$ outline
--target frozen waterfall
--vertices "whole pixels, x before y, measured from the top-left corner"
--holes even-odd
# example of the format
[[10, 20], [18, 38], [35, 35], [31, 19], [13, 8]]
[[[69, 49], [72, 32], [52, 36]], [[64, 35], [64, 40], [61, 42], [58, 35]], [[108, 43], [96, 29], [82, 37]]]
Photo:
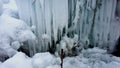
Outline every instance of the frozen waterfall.
[[89, 45], [96, 46], [103, 48], [108, 48], [114, 44], [120, 35], [120, 21], [116, 20], [115, 14], [116, 10], [117, 0], [16, 0], [19, 12], [20, 18], [21, 19], [25, 21], [29, 26], [34, 27], [33, 32], [36, 34], [38, 41], [37, 43], [28, 41], [29, 45], [33, 50], [31, 51], [34, 51], [33, 54], [36, 52], [44, 51], [48, 51], [49, 48], [52, 47], [54, 52], [55, 47], [56, 49], [56, 44], [59, 43], [63, 36], [68, 36], [69, 38], [73, 38], [76, 33], [78, 36], [78, 42], [80, 42], [84, 44], [84, 45], [88, 47]]

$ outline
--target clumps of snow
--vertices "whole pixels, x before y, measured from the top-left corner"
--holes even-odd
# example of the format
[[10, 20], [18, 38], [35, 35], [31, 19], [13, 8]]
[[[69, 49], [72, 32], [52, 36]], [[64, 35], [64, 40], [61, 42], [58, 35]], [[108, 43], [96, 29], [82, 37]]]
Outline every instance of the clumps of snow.
[[36, 40], [36, 36], [29, 30], [25, 30], [20, 33], [22, 35], [19, 35], [18, 40], [22, 42], [24, 42], [28, 40]]
[[[103, 50], [99, 48], [95, 47], [95, 48], [84, 50], [80, 53], [79, 54], [78, 56], [74, 57], [65, 57], [63, 61], [63, 68], [119, 68], [120, 66], [120, 58], [118, 57], [116, 57], [106, 53], [106, 50]], [[24, 54], [20, 52], [19, 51], [16, 55], [4, 62], [0, 65], [0, 68], [60, 68], [60, 62], [61, 64], [60, 58], [50, 54], [50, 53], [47, 52], [43, 53], [38, 53], [31, 58], [28, 57]]]
[[97, 47], [93, 47], [95, 48], [84, 50], [83, 49], [83, 54], [85, 51], [85, 55], [87, 53], [92, 53], [90, 54], [94, 53], [92, 54], [99, 53], [107, 53], [107, 50], [104, 50]]
[[103, 61], [107, 63], [111, 61], [110, 57], [111, 59], [111, 55], [109, 55], [107, 54], [107, 50], [99, 49], [101, 48], [93, 47], [95, 48], [84, 50], [82, 52], [83, 56], [90, 59], [90, 61], [94, 61], [93, 62], [97, 60], [98, 61]]
[[1, 62], [0, 68], [60, 68], [60, 58], [58, 57], [56, 57], [47, 52], [43, 53], [39, 53], [35, 54], [32, 58], [30, 58], [23, 53], [21, 52], [19, 52], [11, 58], [2, 63]]
[[[34, 68], [46, 68], [51, 65], [55, 64], [56, 59], [55, 58], [54, 56], [47, 52], [45, 53], [39, 53], [34, 56], [33, 55], [32, 61], [32, 65], [33, 63]], [[60, 63], [59, 60], [58, 62]]]
[[90, 66], [86, 64], [84, 64], [84, 63], [79, 61], [77, 58], [73, 57], [73, 58], [68, 57], [64, 59], [64, 61], [63, 68], [90, 68]]
[[68, 55], [72, 56], [74, 54], [72, 49], [75, 47], [77, 47], [78, 37], [78, 35], [75, 35], [74, 38], [69, 38], [66, 36], [64, 36], [60, 42], [60, 44], [57, 44], [56, 49], [56, 50], [60, 55], [60, 53], [63, 48], [63, 51], [67, 57]]
[[109, 63], [104, 67], [107, 68], [119, 68], [120, 67], [120, 63], [116, 62], [114, 62], [114, 61]]
[[36, 37], [32, 32], [29, 26], [28, 27], [26, 23], [25, 25], [25, 22], [18, 19], [16, 19], [6, 14], [2, 14], [0, 17], [0, 39], [1, 37], [0, 42], [0, 48], [4, 49], [7, 53], [9, 57], [13, 56], [16, 52], [17, 54], [17, 49], [20, 47], [23, 42], [30, 40], [36, 40]]
[[16, 50], [20, 48], [21, 45], [19, 41], [15, 41], [11, 43], [11, 47]]
[[45, 40], [49, 42], [50, 40], [50, 36], [47, 34], [42, 34], [42, 39]]
[[31, 59], [24, 54], [25, 53], [20, 52], [19, 51], [16, 55], [11, 58], [7, 60], [3, 63], [0, 65], [0, 68], [33, 68], [32, 65]]
[[32, 24], [31, 29], [33, 32], [36, 30], [36, 26], [34, 25], [33, 26]]

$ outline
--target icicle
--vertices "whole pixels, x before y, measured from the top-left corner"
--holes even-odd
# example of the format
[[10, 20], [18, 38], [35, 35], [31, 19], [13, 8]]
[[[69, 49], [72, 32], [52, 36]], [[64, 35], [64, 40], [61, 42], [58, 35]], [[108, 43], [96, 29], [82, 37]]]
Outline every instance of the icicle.
[[[113, 27], [114, 27], [112, 21], [113, 23], [114, 16], [115, 16], [116, 0], [109, 0], [109, 3], [108, 0], [51, 0], [53, 1], [47, 0], [24, 0], [26, 1], [16, 0], [19, 2], [17, 2], [18, 7], [20, 10], [19, 14], [20, 14], [21, 19], [25, 20], [30, 26], [34, 25], [36, 28], [34, 31], [38, 39], [38, 42], [34, 48], [38, 48], [36, 50], [37, 52], [44, 51], [45, 51], [53, 46], [55, 48], [57, 44], [59, 44], [62, 39], [62, 37], [67, 35], [70, 38], [74, 38], [75, 34], [79, 35], [78, 36], [78, 41], [81, 42], [83, 41], [85, 44], [85, 41], [89, 41], [87, 45], [86, 43], [85, 46], [93, 45], [94, 46], [98, 46], [102, 47], [102, 45], [106, 47], [107, 47], [108, 43], [113, 41], [114, 40], [118, 37], [119, 32], [118, 29], [116, 29], [116, 33], [118, 31], [118, 34], [116, 34], [112, 33]], [[50, 36], [49, 42], [47, 42], [43, 39], [47, 37], [43, 34]], [[87, 39], [84, 41], [85, 37]], [[27, 8], [29, 9], [24, 9]], [[113, 40], [112, 39], [113, 36]]]

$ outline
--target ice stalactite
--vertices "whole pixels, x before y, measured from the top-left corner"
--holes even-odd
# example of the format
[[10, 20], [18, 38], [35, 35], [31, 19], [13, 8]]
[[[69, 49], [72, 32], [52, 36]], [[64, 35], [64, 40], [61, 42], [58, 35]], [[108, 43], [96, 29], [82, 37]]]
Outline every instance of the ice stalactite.
[[[27, 0], [23, 1], [25, 0], [20, 1], [22, 0], [18, 0], [16, 1], [19, 9], [20, 18], [25, 21], [27, 22], [27, 24], [31, 26], [34, 25], [36, 29], [35, 28], [34, 32], [36, 35], [38, 39], [38, 43], [35, 46], [36, 53], [37, 52], [44, 51], [48, 51], [48, 47], [51, 46], [53, 46], [56, 42], [58, 40], [57, 36], [59, 36], [56, 34], [59, 34], [60, 37], [62, 34], [62, 32], [61, 34], [57, 33], [59, 28], [59, 32], [61, 32], [63, 31], [63, 28], [66, 29], [68, 18], [68, 9], [67, 0], [50, 0], [52, 1], [46, 0]], [[43, 36], [45, 36], [46, 34], [47, 38]], [[28, 46], [32, 46], [31, 44]]]
[[[111, 38], [113, 34], [114, 33], [110, 33], [114, 31], [111, 30], [115, 28], [110, 27], [113, 26], [110, 24], [114, 22], [112, 22], [115, 18], [115, 12], [116, 4], [116, 0], [112, 1], [114, 0], [109, 0], [109, 3], [108, 1], [100, 0], [98, 4], [98, 8], [96, 13], [95, 22], [94, 32], [93, 37], [94, 35], [94, 39], [93, 42], [94, 40], [94, 45], [104, 48], [104, 47], [108, 47], [111, 43], [112, 44], [110, 41], [114, 39], [112, 38]], [[116, 24], [115, 22], [114, 24]], [[118, 29], [117, 31], [119, 31]]]
[[[113, 21], [115, 17], [115, 12], [116, 8], [117, 0], [50, 0], [17, 0], [17, 5], [19, 10], [20, 18], [28, 23], [28, 25], [32, 26], [34, 25], [36, 29], [34, 31], [38, 39], [38, 43], [36, 43], [34, 47], [36, 52], [44, 51], [48, 51], [49, 50], [49, 46], [53, 48], [55, 48], [58, 43], [62, 40], [63, 36], [67, 36], [66, 35], [70, 38], [73, 38], [76, 33], [78, 36], [78, 42], [81, 42], [86, 48], [90, 46], [89, 45], [97, 46], [99, 47], [106, 48], [110, 45], [114, 45], [113, 44], [118, 37], [120, 33], [120, 32], [116, 27], [116, 30], [114, 32], [114, 25], [117, 23], [113, 23]], [[115, 32], [118, 32], [117, 34], [113, 33]], [[31, 44], [28, 46], [32, 46]]]
[[83, 41], [83, 39], [87, 37], [90, 42], [89, 44], [92, 45], [102, 47], [108, 47], [106, 46], [112, 43], [108, 42], [113, 39], [109, 39], [111, 35], [112, 38], [112, 36], [110, 32], [112, 32], [111, 24], [113, 20], [116, 17], [114, 16], [115, 14], [116, 0], [112, 1], [114, 0], [109, 0], [109, 3], [108, 1], [100, 0], [76, 0], [80, 3], [78, 3], [79, 6], [77, 7], [76, 5], [76, 13], [78, 13], [75, 18], [76, 20], [77, 15], [79, 15], [77, 19], [77, 25], [76, 30], [79, 37], [79, 40], [82, 41]]

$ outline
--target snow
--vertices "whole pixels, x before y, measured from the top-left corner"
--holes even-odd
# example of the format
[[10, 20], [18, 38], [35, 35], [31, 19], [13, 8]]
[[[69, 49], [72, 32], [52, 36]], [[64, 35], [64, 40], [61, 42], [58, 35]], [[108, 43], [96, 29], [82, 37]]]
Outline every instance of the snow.
[[35, 25], [32, 25], [31, 28], [32, 31], [34, 32], [36, 29]]
[[[103, 50], [99, 48], [92, 48], [94, 49], [83, 50], [86, 52], [81, 51], [83, 52], [79, 53], [79, 55], [74, 57], [65, 57], [63, 61], [63, 68], [119, 68], [120, 64], [120, 58], [118, 57], [116, 57], [106, 53], [106, 50]], [[0, 64], [0, 68], [60, 68], [60, 62], [61, 64], [60, 58], [50, 54], [51, 53], [46, 52], [42, 53], [38, 53], [36, 54], [31, 58], [27, 57], [24, 53], [20, 52], [19, 52], [16, 54], [11, 58]], [[86, 57], [86, 53], [88, 54]]]
[[[75, 35], [74, 38], [69, 38], [65, 35], [66, 36], [62, 37], [62, 41], [61, 39], [60, 44], [59, 42], [56, 46], [56, 53], [57, 51], [59, 55], [61, 51], [63, 48], [63, 50], [65, 53], [65, 55], [69, 55], [70, 54], [71, 56], [72, 52], [72, 48], [77, 46], [78, 42], [78, 35]], [[56, 54], [57, 56], [57, 53]]]
[[7, 9], [18, 10], [16, 4], [15, 0], [2, 0], [4, 4], [3, 7], [5, 9]]
[[43, 40], [50, 41], [50, 36], [46, 34], [43, 34], [42, 37]]
[[0, 17], [0, 35], [1, 39], [0, 40], [0, 48], [4, 49], [10, 57], [14, 55], [17, 51], [16, 50], [21, 46], [21, 42], [22, 43], [29, 40], [36, 40], [36, 37], [32, 32], [29, 26], [26, 25], [24, 21], [17, 19], [14, 18], [8, 15], [3, 13]]
[[24, 53], [19, 52], [11, 58], [5, 61], [5, 62], [0, 65], [0, 68], [34, 68], [32, 66], [31, 59], [24, 54]]
[[21, 45], [19, 41], [15, 41], [11, 43], [11, 47], [16, 50], [20, 48]]
[[53, 64], [55, 60], [54, 56], [47, 52], [48, 53], [39, 53], [34, 55], [36, 56], [33, 56], [32, 61], [34, 68], [46, 68], [48, 66]]
[[7, 8], [8, 9], [5, 8], [3, 13], [15, 18], [19, 19], [18, 10], [9, 9]]
[[90, 68], [90, 66], [81, 62], [77, 59], [73, 57], [74, 58], [68, 58], [70, 57], [64, 59], [64, 63], [63, 66], [64, 64], [63, 68]]
[[[57, 52], [60, 53], [62, 48], [66, 54], [72, 53], [72, 47], [76, 46], [75, 43], [77, 44], [80, 43], [84, 48], [88, 48], [88, 49], [86, 50], [81, 47], [81, 51], [78, 56], [70, 57], [65, 57], [63, 61], [63, 68], [118, 68], [120, 65], [120, 58], [118, 57], [113, 56], [107, 53], [107, 45], [108, 46], [112, 48], [115, 42], [118, 38], [120, 34], [119, 18], [116, 18], [118, 19], [114, 21], [114, 16], [116, 4], [116, 0], [109, 0], [109, 2], [106, 0], [101, 0], [100, 2], [96, 0], [51, 0], [53, 1], [45, 0], [16, 0], [18, 8], [16, 7], [15, 0], [4, 0], [0, 0], [0, 52], [0, 59], [7, 56], [11, 57], [11, 58], [2, 63], [0, 61], [0, 68], [60, 68], [60, 64], [61, 62], [59, 57], [58, 56], [60, 55], [54, 56], [47, 52], [34, 54], [37, 52], [43, 51], [47, 51], [49, 47], [48, 42], [52, 45], [51, 40], [51, 36], [53, 37], [55, 42], [58, 40], [57, 34], [61, 34], [60, 35], [62, 39], [58, 41], [61, 43], [57, 45]], [[30, 58], [23, 53], [21, 52], [17, 52], [17, 50], [26, 41], [28, 42], [29, 46], [29, 50], [31, 55], [35, 54], [34, 56]], [[73, 30], [74, 37], [72, 38], [66, 37], [67, 33], [72, 32]], [[96, 46], [98, 46], [91, 49], [89, 49], [88, 47], [89, 44]], [[36, 37], [33, 33], [34, 32], [37, 36], [38, 40], [38, 44], [36, 45], [35, 41], [37, 40]], [[64, 31], [64, 26], [65, 28], [65, 34], [63, 38], [62, 36], [62, 31]], [[19, 20], [18, 11], [19, 10], [20, 19], [22, 19], [23, 20]], [[119, 7], [117, 7], [118, 9], [117, 11], [119, 12]], [[68, 27], [69, 25], [70, 23], [70, 28]], [[100, 47], [104, 49], [97, 48]], [[120, 1], [119, 3], [116, 5], [119, 5]], [[59, 33], [58, 29], [60, 29]], [[94, 10], [96, 9], [97, 11]], [[94, 16], [95, 13], [95, 18]], [[70, 17], [70, 22], [69, 20]]]

